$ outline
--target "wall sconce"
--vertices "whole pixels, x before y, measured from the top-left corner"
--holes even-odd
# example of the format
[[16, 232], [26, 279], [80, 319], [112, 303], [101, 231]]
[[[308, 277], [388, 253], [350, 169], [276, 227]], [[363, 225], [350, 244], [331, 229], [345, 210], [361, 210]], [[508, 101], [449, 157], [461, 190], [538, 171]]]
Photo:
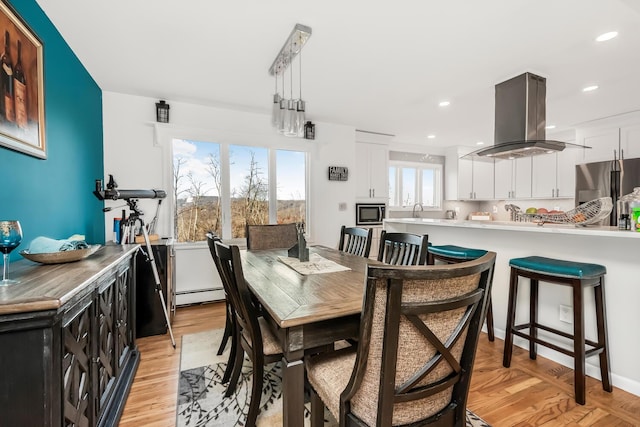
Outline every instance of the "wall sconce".
[[170, 106], [164, 100], [160, 100], [156, 105], [156, 112], [157, 122], [164, 123], [169, 123], [169, 112]]
[[315, 138], [315, 124], [308, 120], [304, 126], [304, 137], [305, 139], [314, 140]]

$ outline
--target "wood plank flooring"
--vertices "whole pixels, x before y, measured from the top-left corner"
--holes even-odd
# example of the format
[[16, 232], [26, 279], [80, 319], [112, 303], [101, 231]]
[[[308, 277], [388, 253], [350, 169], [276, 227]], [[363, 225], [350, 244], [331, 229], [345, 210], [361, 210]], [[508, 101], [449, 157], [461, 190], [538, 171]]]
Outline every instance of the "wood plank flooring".
[[[573, 370], [539, 356], [536, 361], [529, 360], [527, 351], [515, 347], [511, 368], [502, 368], [503, 341], [498, 339], [491, 344], [483, 333], [478, 349], [469, 398], [469, 408], [495, 427], [510, 426], [640, 426], [640, 398], [615, 387], [613, 393], [603, 392], [600, 381], [587, 377], [587, 405], [577, 405], [573, 397]], [[168, 335], [141, 338], [137, 341], [141, 352], [141, 361], [120, 422], [120, 427], [161, 426], [173, 427], [175, 423], [177, 388], [181, 340], [182, 335], [224, 326], [224, 306], [221, 302], [177, 309], [173, 329], [177, 347], [173, 349]]]

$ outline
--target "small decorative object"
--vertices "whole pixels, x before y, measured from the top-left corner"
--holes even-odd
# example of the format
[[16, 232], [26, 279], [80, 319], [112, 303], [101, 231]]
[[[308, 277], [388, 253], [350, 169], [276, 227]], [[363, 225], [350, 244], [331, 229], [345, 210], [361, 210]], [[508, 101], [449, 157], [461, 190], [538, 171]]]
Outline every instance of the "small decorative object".
[[348, 169], [347, 167], [335, 166], [329, 166], [328, 169], [328, 177], [330, 181], [347, 181], [348, 179]]
[[309, 261], [309, 249], [307, 248], [306, 241], [304, 235], [304, 223], [296, 223], [297, 229], [298, 242], [288, 250], [288, 256], [298, 258], [301, 262], [305, 262]]
[[314, 140], [315, 138], [315, 125], [311, 121], [307, 121], [304, 127], [304, 137], [305, 139]]
[[156, 105], [156, 110], [157, 122], [164, 123], [169, 123], [169, 112], [170, 106], [164, 100], [160, 100]]
[[6, 286], [20, 283], [16, 280], [11, 280], [8, 278], [9, 268], [9, 253], [18, 246], [22, 239], [22, 230], [19, 221], [13, 220], [6, 220], [4, 221], [0, 221], [0, 250], [3, 254], [3, 277], [1, 282], [0, 280], [0, 286]]

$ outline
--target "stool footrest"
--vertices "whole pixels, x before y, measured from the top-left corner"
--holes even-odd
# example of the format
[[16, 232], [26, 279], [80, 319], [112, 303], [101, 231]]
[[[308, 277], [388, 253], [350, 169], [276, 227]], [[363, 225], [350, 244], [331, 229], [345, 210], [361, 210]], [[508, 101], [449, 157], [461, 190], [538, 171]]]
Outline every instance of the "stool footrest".
[[[565, 332], [543, 325], [536, 323], [528, 323], [524, 324], [516, 325], [513, 328], [513, 334], [532, 341], [544, 346], [560, 352], [569, 356], [575, 357], [575, 352], [573, 351], [541, 339], [536, 337], [535, 338], [529, 333], [520, 332], [523, 329], [530, 329], [533, 327], [573, 340], [574, 336]], [[601, 353], [605, 346], [591, 340], [585, 339], [585, 344], [593, 348], [589, 349], [585, 349], [585, 357]]]

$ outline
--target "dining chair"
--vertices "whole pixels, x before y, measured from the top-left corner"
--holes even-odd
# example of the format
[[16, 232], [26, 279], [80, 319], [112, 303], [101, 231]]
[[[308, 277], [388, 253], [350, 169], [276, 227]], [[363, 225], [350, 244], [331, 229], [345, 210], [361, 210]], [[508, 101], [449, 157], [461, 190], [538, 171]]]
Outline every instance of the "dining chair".
[[231, 340], [231, 347], [227, 365], [222, 380], [223, 384], [227, 383], [231, 377], [232, 369], [232, 364], [235, 359], [238, 348], [238, 343], [236, 339], [235, 331], [236, 327], [234, 310], [227, 284], [223, 278], [223, 272], [221, 268], [220, 261], [215, 250], [215, 242], [221, 242], [221, 239], [213, 232], [206, 233], [208, 246], [216, 268], [221, 279], [225, 296], [225, 326], [221, 342], [216, 355], [222, 355], [230, 338]]
[[373, 228], [347, 227], [343, 225], [341, 228], [339, 245], [338, 250], [367, 258], [369, 257], [373, 233]]
[[298, 242], [297, 227], [295, 223], [287, 224], [246, 225], [245, 230], [247, 249], [252, 250], [278, 249], [283, 248], [290, 248]]
[[410, 233], [396, 232], [387, 232], [383, 229], [381, 233], [377, 260], [392, 265], [422, 265], [426, 264], [427, 257], [428, 235], [419, 235]]
[[241, 351], [236, 352], [235, 359], [232, 363], [233, 369], [225, 397], [231, 396], [235, 391], [243, 364], [244, 354], [247, 354], [252, 363], [252, 388], [246, 426], [255, 426], [256, 419], [259, 412], [263, 381], [264, 365], [276, 362], [282, 359], [282, 350], [276, 338], [272, 333], [264, 318], [259, 316], [259, 310], [255, 305], [244, 277], [241, 261], [239, 247], [235, 245], [226, 245], [219, 241], [214, 243], [221, 271], [221, 275], [228, 288], [234, 310], [236, 325], [235, 332]]
[[311, 427], [322, 426], [325, 405], [342, 426], [409, 426], [420, 425], [465, 426], [466, 406], [475, 354], [491, 285], [490, 279], [495, 263], [496, 253], [489, 252], [480, 258], [465, 263], [419, 267], [411, 266], [368, 265], [358, 346], [306, 358], [305, 365], [308, 381], [311, 387]]

